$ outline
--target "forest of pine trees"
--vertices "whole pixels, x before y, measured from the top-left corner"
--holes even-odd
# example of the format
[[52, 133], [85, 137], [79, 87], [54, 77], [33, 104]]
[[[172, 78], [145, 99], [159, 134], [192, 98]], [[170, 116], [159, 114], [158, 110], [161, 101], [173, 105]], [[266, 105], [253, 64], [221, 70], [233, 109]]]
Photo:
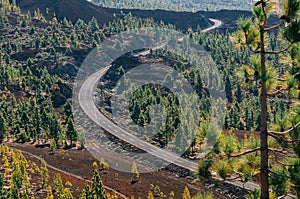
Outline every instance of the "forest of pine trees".
[[[195, 31], [189, 30], [186, 34], [195, 42], [203, 46], [216, 63], [215, 74], [223, 74], [216, 78], [216, 82], [205, 82], [203, 77], [208, 71], [196, 71], [197, 67], [190, 67], [185, 60], [165, 50], [152, 50], [147, 59], [162, 59], [168, 62], [186, 78], [199, 95], [200, 118], [192, 118], [194, 114], [178, 108], [178, 99], [164, 88], [152, 84], [136, 89], [130, 100], [130, 116], [136, 125], [145, 126], [151, 122], [149, 111], [150, 105], [162, 103], [167, 111], [168, 116], [162, 130], [150, 139], [163, 148], [169, 144], [174, 144], [174, 151], [185, 151], [182, 156], [188, 158], [202, 148], [207, 135], [214, 136], [220, 134], [213, 149], [199, 164], [195, 174], [201, 181], [211, 177], [213, 173], [225, 180], [237, 179], [243, 182], [251, 181], [260, 185], [260, 189], [249, 193], [248, 198], [279, 198], [288, 194], [299, 196], [300, 184], [300, 116], [299, 100], [300, 26], [299, 20], [300, 0], [282, 0], [282, 6], [277, 5], [278, 1], [262, 0], [253, 4], [254, 18], [237, 19], [240, 29], [234, 33], [226, 32], [203, 33], [200, 28]], [[128, 14], [101, 27], [95, 17], [88, 22], [79, 19], [74, 24], [66, 18], [60, 22], [54, 15], [52, 20], [47, 20], [39, 9], [33, 12], [22, 13], [14, 1], [0, 0], [0, 143], [7, 142], [23, 143], [27, 142], [49, 146], [53, 154], [60, 149], [68, 149], [76, 147], [83, 149], [86, 142], [83, 132], [77, 127], [74, 121], [71, 98], [72, 94], [72, 84], [80, 64], [89, 51], [111, 35], [137, 28], [162, 26], [171, 29], [177, 29], [172, 25], [156, 24], [153, 19], [140, 19]], [[33, 162], [27, 160], [20, 151], [12, 150], [2, 143], [1, 149], [0, 198], [32, 198], [33, 194], [29, 175], [39, 174], [39, 189], [46, 190], [45, 198], [73, 198], [70, 183], [63, 183], [59, 173], [53, 177], [53, 186], [50, 186], [50, 178], [46, 162], [42, 160], [38, 166]], [[117, 198], [114, 194], [106, 193], [99, 172], [95, 169], [91, 184], [87, 183], [82, 191], [81, 198]], [[206, 85], [219, 85], [224, 82], [224, 92], [226, 99], [218, 99], [219, 107], [212, 107]], [[223, 105], [227, 108], [224, 113], [224, 126], [208, 129], [211, 108], [220, 109]], [[183, 129], [184, 135], [177, 133], [180, 126], [179, 114], [189, 115], [191, 119], [201, 122], [200, 128], [195, 132], [188, 129]], [[149, 198], [164, 197], [164, 193], [157, 186], [145, 194]], [[279, 11], [278, 25], [269, 26], [268, 21], [270, 14]], [[182, 198], [211, 198], [210, 194], [192, 197], [187, 186], [183, 191]], [[124, 7], [124, 2], [113, 2], [99, 1], [100, 5], [112, 7]], [[113, 82], [129, 70], [126, 66], [118, 66]], [[132, 167], [134, 181], [138, 181], [140, 177], [135, 161]], [[157, 5], [153, 2], [149, 9], [164, 8], [173, 9], [171, 4], [165, 5]], [[131, 1], [130, 7], [138, 6], [139, 1]], [[185, 4], [182, 9], [192, 9]], [[167, 194], [170, 198], [174, 197], [174, 193]], [[188, 142], [192, 144], [189, 148], [185, 148]], [[203, 1], [192, 1], [198, 3]]]

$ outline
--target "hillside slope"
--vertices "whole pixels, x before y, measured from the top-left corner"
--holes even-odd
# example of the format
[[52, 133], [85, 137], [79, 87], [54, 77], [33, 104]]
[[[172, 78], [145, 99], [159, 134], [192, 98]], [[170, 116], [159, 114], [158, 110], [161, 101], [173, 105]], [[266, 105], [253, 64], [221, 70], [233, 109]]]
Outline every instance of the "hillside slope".
[[[85, 0], [38, 0], [40, 1], [33, 0], [17, 0], [18, 7], [19, 5], [23, 11], [28, 10], [33, 11], [39, 8], [43, 14], [47, 17], [53, 16], [53, 13], [56, 13], [57, 18], [61, 20], [65, 17], [72, 21], [72, 22], [76, 22], [78, 18], [80, 18], [85, 21], [89, 21], [93, 16], [98, 20], [99, 24], [107, 23], [114, 18], [113, 13], [107, 11], [107, 9], [102, 8], [90, 3]], [[49, 15], [45, 14], [47, 7], [49, 10]]]
[[[122, 9], [123, 14], [124, 13], [132, 13], [134, 16], [142, 18], [152, 18], [157, 22], [163, 21], [164, 23], [171, 24], [175, 25], [178, 29], [186, 31], [189, 28], [193, 28], [191, 29], [196, 30], [198, 25], [203, 29], [207, 28], [213, 25], [213, 23], [201, 13], [185, 12], [168, 11], [162, 10], [149, 10], [129, 9]], [[120, 13], [120, 9], [110, 9], [109, 12], [118, 13]]]
[[[65, 17], [72, 21], [72, 22], [76, 22], [78, 18], [82, 19], [86, 22], [90, 20], [94, 16], [98, 21], [100, 25], [105, 24], [113, 20], [117, 17], [122, 17], [121, 12], [126, 13], [132, 13], [134, 16], [142, 18], [153, 18], [157, 22], [163, 21], [164, 23], [176, 25], [177, 28], [184, 31], [191, 27], [195, 30], [198, 25], [203, 29], [205, 29], [213, 24], [205, 17], [201, 14], [197, 13], [185, 12], [178, 12], [158, 10], [153, 11], [135, 10], [130, 10], [126, 9], [122, 10], [118, 9], [105, 8], [97, 6], [85, 0], [42, 0], [38, 1], [34, 0], [17, 0], [18, 7], [19, 5], [24, 12], [28, 10], [33, 11], [39, 8], [44, 15], [49, 19], [53, 18], [53, 13], [56, 13], [56, 17], [61, 20]], [[50, 9], [49, 10], [49, 14], [46, 14], [46, 8]]]
[[250, 10], [250, 6], [254, 0], [195, 0], [112, 0], [90, 0], [98, 5], [105, 7], [115, 8], [119, 8], [126, 9], [124, 8], [136, 9], [151, 10], [162, 9], [167, 10], [186, 11], [190, 11], [194, 12], [200, 10], [207, 10], [214, 11], [223, 9], [240, 10]]

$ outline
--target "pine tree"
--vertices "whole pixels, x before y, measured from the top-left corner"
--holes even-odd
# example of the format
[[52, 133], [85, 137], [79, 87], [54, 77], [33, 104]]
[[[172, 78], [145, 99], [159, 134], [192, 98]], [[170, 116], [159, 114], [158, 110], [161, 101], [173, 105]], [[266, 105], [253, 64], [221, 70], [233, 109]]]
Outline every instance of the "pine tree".
[[177, 131], [175, 137], [175, 148], [176, 152], [184, 155], [184, 156], [188, 155], [188, 146], [189, 146], [187, 138], [187, 134], [184, 128], [182, 127], [179, 128], [181, 129]]
[[[247, 86], [248, 90], [244, 93], [249, 93], [250, 99], [244, 98], [239, 105], [240, 111], [235, 111], [237, 116], [243, 114], [246, 124], [247, 129], [256, 129], [261, 132], [256, 136], [245, 137], [242, 141], [231, 131], [224, 135], [220, 135], [213, 151], [206, 156], [214, 162], [211, 169], [215, 169], [218, 175], [226, 179], [232, 179], [237, 178], [244, 182], [251, 180], [255, 181], [257, 180], [260, 186], [260, 192], [253, 192], [252, 195], [262, 199], [279, 198], [291, 190], [300, 195], [300, 178], [299, 174], [300, 168], [300, 137], [299, 133], [300, 127], [299, 84], [299, 70], [300, 66], [298, 61], [300, 56], [300, 23], [299, 16], [300, 0], [283, 0], [280, 15], [280, 23], [274, 26], [269, 25], [267, 18], [272, 14], [272, 7], [277, 2], [261, 0], [257, 2], [253, 9], [254, 14], [256, 19], [248, 18], [239, 20], [240, 30], [231, 36], [232, 40], [239, 47], [244, 44], [248, 48], [237, 48], [243, 52], [252, 51], [254, 55], [240, 68], [238, 82], [242, 87]], [[272, 123], [271, 113], [276, 111], [276, 115], [280, 115], [278, 108], [273, 106], [277, 96], [284, 100], [287, 109], [284, 122], [278, 123]], [[276, 35], [276, 39], [270, 40], [270, 32]], [[233, 109], [239, 110], [233, 103]], [[201, 42], [205, 42], [204, 38]], [[272, 195], [268, 193], [272, 191]]]
[[98, 170], [94, 170], [94, 175], [92, 179], [92, 191], [95, 198], [100, 199], [108, 199], [100, 176]]
[[95, 32], [93, 38], [95, 39], [93, 40], [97, 42], [97, 44], [99, 44], [101, 43], [101, 41], [100, 33], [99, 32]]
[[53, 113], [53, 115], [50, 119], [50, 126], [49, 124], [50, 133], [51, 137], [55, 140], [55, 144], [58, 149], [61, 145], [61, 141], [63, 133], [63, 130], [59, 121], [58, 120], [58, 119], [55, 113]]
[[83, 190], [82, 191], [80, 198], [83, 199], [94, 199], [93, 193], [90, 186], [86, 183]]
[[8, 126], [6, 121], [1, 111], [0, 114], [0, 142], [1, 144], [4, 138], [7, 133], [7, 130]]
[[135, 161], [133, 161], [131, 172], [133, 173], [133, 179], [136, 180], [138, 179], [140, 175], [138, 171], [137, 166]]
[[[268, 18], [273, 11], [272, 8], [277, 2], [263, 0], [259, 0], [253, 8], [253, 12], [256, 18], [256, 22], [249, 19], [243, 19], [239, 21], [239, 23], [241, 30], [238, 38], [241, 43], [248, 45], [253, 52], [259, 55], [259, 58], [253, 62], [253, 68], [244, 68], [243, 70], [249, 81], [253, 80], [257, 83], [260, 79], [260, 83], [259, 85], [261, 94], [260, 99], [261, 104], [260, 135], [260, 171], [261, 199], [269, 199], [269, 153], [270, 149], [268, 143], [268, 137], [271, 135], [276, 136], [268, 132], [267, 119], [267, 96], [270, 95], [275, 94], [284, 90], [284, 86], [277, 86], [279, 87], [277, 91], [272, 91], [270, 85], [274, 78], [279, 75], [274, 74], [275, 69], [271, 68], [267, 60], [267, 56], [273, 54], [277, 55], [285, 52], [294, 47], [296, 43], [300, 42], [300, 37], [299, 33], [300, 27], [299, 15], [300, 7], [300, 0], [284, 0], [282, 3], [282, 11], [284, 14], [280, 16], [281, 22], [277, 25], [268, 28]], [[287, 47], [279, 51], [269, 51], [267, 48], [267, 38], [266, 34], [281, 27], [283, 30], [283, 37], [287, 42]], [[251, 77], [249, 71], [253, 70], [253, 77]]]
[[73, 31], [70, 36], [70, 39], [72, 47], [75, 48], [79, 47], [78, 37], [75, 31]]
[[[222, 178], [226, 179], [230, 172], [233, 178], [234, 176], [244, 181], [251, 179], [259, 179], [261, 199], [269, 199], [271, 190], [272, 190], [272, 196], [279, 198], [287, 194], [288, 189], [299, 190], [300, 184], [300, 178], [299, 174], [300, 166], [299, 162], [300, 156], [300, 138], [299, 134], [300, 126], [300, 107], [293, 99], [299, 99], [299, 86], [300, 34], [300, 23], [299, 18], [300, 4], [300, 0], [282, 0], [282, 9], [279, 24], [272, 26], [268, 25], [268, 19], [273, 11], [272, 8], [278, 2], [263, 0], [256, 2], [253, 11], [256, 19], [249, 18], [241, 19], [239, 21], [240, 30], [235, 33], [232, 41], [240, 46], [245, 44], [250, 51], [254, 53], [250, 60], [251, 65], [244, 65], [240, 70], [239, 74], [242, 79], [241, 83], [251, 89], [255, 97], [259, 93], [259, 103], [252, 99], [248, 100], [254, 110], [248, 110], [247, 116], [251, 122], [257, 120], [256, 124], [259, 131], [259, 139], [253, 136], [240, 141], [232, 132], [227, 135], [220, 135], [213, 151], [209, 156], [214, 160], [214, 167]], [[274, 99], [278, 95], [283, 98], [287, 98], [289, 109], [288, 118], [286, 126], [275, 124], [269, 126], [271, 109], [268, 98]], [[277, 37], [282, 39], [276, 49], [270, 49], [268, 33], [280, 29]], [[231, 114], [238, 116], [239, 106], [233, 105]], [[281, 67], [274, 67], [278, 60], [269, 61], [277, 56], [280, 59], [278, 65]], [[288, 154], [291, 156], [279, 160], [279, 154]], [[279, 131], [270, 131], [269, 128], [276, 129]], [[276, 68], [285, 68], [280, 71]], [[258, 106], [261, 110], [256, 110]], [[244, 126], [240, 122], [239, 126]], [[260, 194], [252, 193], [256, 196]]]
[[148, 197], [146, 198], [150, 199], [154, 199], [153, 193], [150, 191], [148, 193]]
[[21, 193], [20, 199], [29, 199], [26, 189], [25, 189], [22, 194]]
[[236, 96], [236, 100], [237, 98], [238, 103], [241, 103], [243, 98], [242, 93], [241, 86], [239, 83], [237, 86]]
[[40, 37], [36, 37], [35, 42], [35, 48], [38, 49], [42, 46], [41, 45], [42, 42]]
[[191, 199], [190, 193], [188, 188], [189, 187], [185, 186], [182, 196], [182, 199]]
[[2, 173], [0, 173], [0, 198], [2, 198], [0, 199], [5, 198], [5, 190], [3, 189], [4, 183], [4, 179], [2, 175]]
[[19, 190], [17, 186], [15, 185], [13, 185], [10, 190], [9, 197], [9, 199], [20, 199]]
[[232, 86], [231, 81], [229, 77], [230, 76], [226, 76], [225, 81], [225, 87], [226, 97], [229, 103], [231, 103], [233, 101], [232, 92]]
[[51, 186], [49, 184], [47, 187], [47, 194], [46, 199], [54, 199], [54, 197]]
[[72, 105], [70, 100], [69, 100], [65, 103], [63, 112], [67, 119], [70, 117], [73, 117]]
[[64, 190], [60, 198], [61, 199], [73, 199], [73, 196], [70, 190], [71, 189], [65, 188], [64, 189]]
[[73, 143], [73, 141], [77, 141], [78, 139], [78, 133], [75, 126], [72, 118], [71, 117], [68, 119], [67, 126], [66, 134], [67, 138], [71, 141], [71, 147]]
[[46, 183], [47, 183], [49, 179], [49, 175], [48, 170], [46, 163], [44, 159], [41, 160], [40, 172], [42, 179], [42, 185], [44, 189], [46, 187]]
[[99, 26], [96, 18], [94, 16], [89, 23], [89, 29], [93, 32], [99, 31]]
[[21, 188], [23, 181], [23, 177], [24, 177], [20, 169], [20, 165], [18, 164], [14, 164], [14, 169], [11, 177], [10, 186], [11, 187], [10, 192], [10, 197], [13, 198], [20, 198], [19, 191], [20, 187]]
[[64, 188], [60, 174], [56, 174], [53, 179], [55, 191], [55, 193], [58, 197], [59, 199], [60, 197], [63, 193]]
[[89, 185], [86, 183], [84, 188], [81, 194], [81, 197], [79, 198], [84, 199], [94, 199], [94, 197], [91, 189]]

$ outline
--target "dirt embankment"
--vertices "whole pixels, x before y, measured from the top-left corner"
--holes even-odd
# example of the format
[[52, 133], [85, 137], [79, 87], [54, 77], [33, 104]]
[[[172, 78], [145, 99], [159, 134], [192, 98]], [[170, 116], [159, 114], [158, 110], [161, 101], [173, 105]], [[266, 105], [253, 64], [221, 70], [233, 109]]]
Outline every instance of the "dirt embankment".
[[[151, 184], [159, 186], [161, 192], [163, 192], [167, 197], [171, 191], [174, 191], [176, 198], [180, 199], [185, 186], [189, 188], [191, 195], [195, 195], [200, 192], [207, 192], [209, 190], [198, 185], [198, 184], [186, 179], [177, 177], [176, 175], [165, 171], [160, 171], [148, 173], [142, 173], [138, 181], [133, 184], [131, 182], [133, 177], [131, 173], [126, 173], [110, 169], [106, 170], [101, 170], [100, 173], [103, 183], [107, 186], [129, 197], [132, 196], [144, 198], [147, 198], [148, 192], [151, 188]], [[92, 165], [94, 161], [98, 161], [86, 150], [78, 150], [74, 149], [68, 150], [57, 150], [54, 154], [50, 152], [50, 148], [36, 148], [35, 146], [28, 143], [22, 144], [10, 143], [8, 145], [20, 150], [29, 152], [42, 158], [44, 158], [47, 163], [52, 166], [75, 175], [80, 176], [85, 179], [91, 179], [94, 167]], [[63, 180], [69, 180], [73, 185], [72, 190], [75, 198], [79, 198], [80, 193], [84, 186], [85, 182], [86, 181], [61, 173]], [[228, 198], [216, 192], [214, 194], [215, 198], [223, 199]], [[57, 172], [52, 169], [48, 169], [52, 177]], [[27, 155], [33, 162], [34, 158]], [[118, 159], [117, 155], [111, 158]]]

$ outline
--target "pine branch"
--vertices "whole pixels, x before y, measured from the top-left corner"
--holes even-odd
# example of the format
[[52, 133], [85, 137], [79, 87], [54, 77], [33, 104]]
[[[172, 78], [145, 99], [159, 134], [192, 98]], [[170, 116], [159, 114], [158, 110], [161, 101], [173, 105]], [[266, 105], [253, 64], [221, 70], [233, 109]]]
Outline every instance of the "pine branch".
[[287, 194], [289, 198], [293, 199], [297, 199], [297, 197], [289, 194], [288, 193], [287, 191], [286, 195], [280, 196], [276, 198], [278, 199], [282, 199], [286, 198]]
[[284, 78], [277, 78], [277, 80], [283, 82], [287, 80]]
[[269, 148], [268, 151], [269, 151], [277, 155], [279, 155], [275, 153], [280, 153], [284, 155], [286, 157], [293, 158], [297, 158], [297, 157], [289, 155], [290, 153], [286, 151], [282, 150]]
[[276, 198], [278, 199], [284, 199], [287, 195], [288, 194], [287, 192], [283, 195]]
[[[241, 172], [239, 172], [235, 170], [233, 170], [234, 173], [240, 177], [236, 177], [237, 179], [240, 178], [240, 179], [242, 182], [246, 182], [246, 181], [242, 179], [242, 178], [244, 174]], [[251, 178], [252, 178], [260, 174], [260, 171], [256, 172], [252, 174], [251, 173]], [[233, 178], [232, 178], [233, 180], [235, 179]]]
[[289, 46], [286, 47], [286, 48], [279, 51], [267, 51], [264, 53], [269, 54], [273, 54], [277, 55], [287, 51], [291, 48], [294, 43], [295, 42], [291, 42], [289, 45]]
[[241, 177], [243, 176], [243, 173], [239, 172], [235, 170], [233, 170], [234, 173]]
[[244, 33], [246, 41], [245, 45], [246, 45], [251, 52], [256, 54], [256, 53], [260, 52], [258, 51], [259, 47], [258, 45], [257, 48], [254, 50], [250, 45], [248, 41], [248, 37], [246, 33]]
[[269, 134], [270, 136], [274, 138], [280, 142], [293, 143], [300, 142], [300, 139], [292, 140], [288, 140], [286, 139], [282, 136], [279, 137], [277, 134], [277, 136], [273, 134]]
[[[281, 174], [280, 174], [269, 169], [268, 170], [269, 172], [276, 175], [283, 175]], [[290, 178], [292, 177], [290, 176], [286, 175]], [[270, 176], [270, 175], [269, 174], [269, 176]]]
[[270, 148], [268, 148], [268, 150], [276, 154], [277, 153], [275, 152], [280, 153], [285, 155], [289, 152], [282, 150]]
[[282, 162], [278, 159], [278, 156], [275, 151], [271, 151], [274, 155], [275, 157], [275, 161], [279, 164], [283, 165], [284, 166], [295, 166], [291, 164], [286, 164]]
[[[281, 77], [277, 78], [277, 81], [283, 82], [288, 81], [284, 78]], [[293, 75], [295, 79], [296, 78], [299, 76], [300, 76], [300, 72], [298, 72]]]
[[243, 153], [232, 155], [228, 156], [231, 157], [238, 157], [248, 154], [253, 153], [260, 150], [260, 148], [257, 148], [249, 150], [243, 152]]
[[274, 95], [282, 94], [283, 91], [287, 91], [289, 89], [280, 88], [280, 89], [275, 91], [271, 93], [266, 94], [269, 96], [276, 96]]
[[259, 51], [258, 52], [259, 47], [258, 46], [255, 50], [249, 45], [248, 41], [246, 44], [249, 50], [253, 53], [257, 54]]
[[299, 126], [300, 126], [300, 122], [298, 122], [298, 123], [289, 129], [283, 132], [270, 131], [268, 132], [269, 134], [278, 135], [284, 135], [289, 133], [294, 130]]
[[263, 29], [265, 30], [263, 31], [267, 31], [266, 32], [274, 30], [278, 28], [286, 22], [282, 21], [280, 23], [271, 27]]
[[265, 27], [267, 23], [267, 15], [265, 7], [266, 7], [266, 2], [263, 0], [261, 0], [262, 4], [262, 9], [264, 17], [264, 22], [262, 26], [260, 27], [264, 30]]
[[225, 178], [224, 181], [235, 181], [239, 179], [241, 179], [241, 177], [239, 176], [231, 178]]

